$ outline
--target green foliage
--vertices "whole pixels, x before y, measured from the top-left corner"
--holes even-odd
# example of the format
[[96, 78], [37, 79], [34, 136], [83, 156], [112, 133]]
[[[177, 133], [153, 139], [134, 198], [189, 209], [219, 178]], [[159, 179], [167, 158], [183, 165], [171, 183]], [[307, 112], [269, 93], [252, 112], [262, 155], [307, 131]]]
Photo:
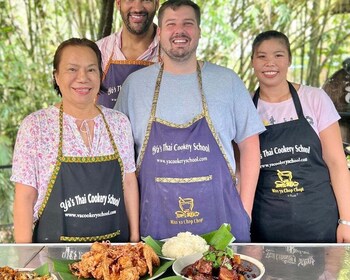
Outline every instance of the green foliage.
[[250, 63], [251, 47], [252, 42], [256, 35], [263, 31], [274, 29], [285, 33], [291, 41], [293, 58], [289, 79], [301, 83], [305, 83], [312, 86], [321, 86], [329, 76], [339, 69], [342, 62], [349, 54], [348, 47], [350, 43], [350, 14], [346, 13], [334, 14], [334, 1], [310, 1], [300, 0], [287, 2], [283, 0], [266, 1], [260, 0], [234, 1], [224, 1], [214, 0], [212, 1], [196, 1], [202, 7], [202, 37], [200, 45], [200, 57], [227, 67], [234, 69], [245, 82], [250, 91], [254, 90], [256, 83]]

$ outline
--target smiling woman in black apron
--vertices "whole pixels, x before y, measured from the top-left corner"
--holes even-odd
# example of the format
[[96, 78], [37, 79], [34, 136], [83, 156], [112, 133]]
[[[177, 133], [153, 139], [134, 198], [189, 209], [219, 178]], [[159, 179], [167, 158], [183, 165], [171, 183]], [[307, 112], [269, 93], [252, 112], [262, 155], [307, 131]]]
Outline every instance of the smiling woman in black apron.
[[267, 31], [257, 36], [253, 43], [252, 64], [260, 86], [254, 96], [254, 102], [262, 119], [268, 129], [260, 135], [261, 165], [260, 173], [253, 210], [252, 223], [252, 242], [350, 242], [350, 175], [346, 164], [338, 122], [339, 116], [332, 102], [323, 90], [302, 85], [289, 83], [286, 76], [291, 62], [291, 52], [288, 38], [282, 33], [275, 31]]
[[102, 75], [100, 51], [95, 43], [86, 39], [72, 38], [62, 43], [56, 51], [53, 64], [54, 68], [54, 87], [62, 99], [60, 103], [33, 113], [22, 122], [17, 138], [13, 162], [13, 172], [11, 180], [15, 182], [16, 189], [14, 209], [15, 242], [89, 242], [106, 240], [115, 241], [139, 241], [138, 189], [135, 174], [133, 143], [130, 125], [125, 115], [102, 106], [96, 106], [94, 101], [100, 90]]

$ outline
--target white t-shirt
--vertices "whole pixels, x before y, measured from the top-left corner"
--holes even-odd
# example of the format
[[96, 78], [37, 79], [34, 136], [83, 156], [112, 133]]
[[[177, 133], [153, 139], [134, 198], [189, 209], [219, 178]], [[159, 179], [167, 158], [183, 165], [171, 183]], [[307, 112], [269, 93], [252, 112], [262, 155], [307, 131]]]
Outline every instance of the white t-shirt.
[[[298, 91], [298, 94], [304, 115], [315, 131], [319, 135], [320, 132], [332, 124], [340, 119], [340, 117], [332, 101], [325, 91], [319, 88], [301, 85]], [[278, 103], [272, 103], [259, 99], [257, 108], [260, 116], [265, 126], [266, 126], [298, 119], [292, 97], [288, 100]]]

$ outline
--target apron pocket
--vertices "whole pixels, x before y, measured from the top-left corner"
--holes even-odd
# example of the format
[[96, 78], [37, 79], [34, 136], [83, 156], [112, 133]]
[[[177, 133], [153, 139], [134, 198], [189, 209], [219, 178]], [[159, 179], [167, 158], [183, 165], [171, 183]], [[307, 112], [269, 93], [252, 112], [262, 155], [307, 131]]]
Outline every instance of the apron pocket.
[[155, 177], [155, 182], [160, 183], [191, 183], [204, 182], [211, 181], [212, 179], [212, 175], [208, 175], [208, 176], [195, 177], [181, 178], [160, 177]]

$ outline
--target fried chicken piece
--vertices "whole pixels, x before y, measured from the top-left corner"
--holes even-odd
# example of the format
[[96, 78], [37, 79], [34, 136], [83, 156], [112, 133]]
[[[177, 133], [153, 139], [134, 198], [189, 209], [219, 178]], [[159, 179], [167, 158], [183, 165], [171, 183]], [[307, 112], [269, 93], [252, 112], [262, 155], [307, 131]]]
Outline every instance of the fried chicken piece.
[[138, 272], [141, 277], [147, 274], [148, 270], [148, 267], [146, 261], [140, 258], [136, 260], [136, 267]]
[[143, 254], [146, 260], [146, 263], [149, 271], [149, 275], [152, 276], [153, 276], [153, 265], [158, 266], [160, 265], [160, 260], [158, 256], [150, 246], [146, 244], [144, 244], [143, 249]]
[[136, 267], [131, 267], [120, 271], [120, 280], [139, 280], [140, 277], [138, 271]]
[[111, 247], [111, 244], [108, 242], [94, 242], [91, 246], [91, 247], [90, 251], [103, 253], [106, 252], [107, 249]]

